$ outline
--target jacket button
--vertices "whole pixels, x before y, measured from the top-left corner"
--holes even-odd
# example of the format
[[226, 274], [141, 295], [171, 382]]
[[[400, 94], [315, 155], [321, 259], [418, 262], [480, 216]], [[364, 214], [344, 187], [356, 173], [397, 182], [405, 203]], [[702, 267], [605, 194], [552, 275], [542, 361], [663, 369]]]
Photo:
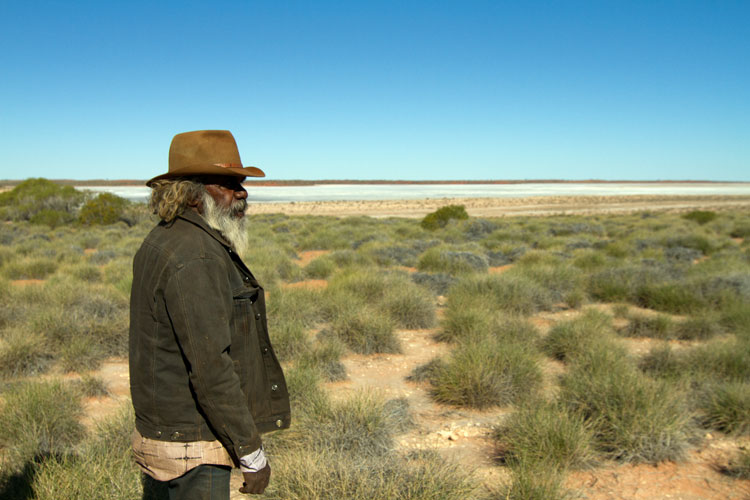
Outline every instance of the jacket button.
[[245, 276], [244, 279], [245, 282], [249, 282], [250, 280], [251, 279], [247, 276]]
[[268, 347], [264, 347], [263, 346], [262, 351], [264, 354], [268, 353], [269, 350]]
[[277, 428], [281, 428], [283, 424], [283, 421], [279, 419], [275, 423], [277, 427]]
[[156, 434], [157, 438], [160, 437], [161, 437], [162, 433], [161, 431], [157, 431]]
[[276, 384], [272, 384], [271, 386], [271, 390], [274, 391], [276, 391], [278, 389], [278, 385]]
[[177, 439], [181, 436], [180, 432], [175, 431], [177, 432], [172, 433], [171, 438], [172, 440], [176, 440]]
[[256, 313], [255, 315], [255, 319], [258, 320], [262, 319], [261, 318], [261, 314], [260, 313]]

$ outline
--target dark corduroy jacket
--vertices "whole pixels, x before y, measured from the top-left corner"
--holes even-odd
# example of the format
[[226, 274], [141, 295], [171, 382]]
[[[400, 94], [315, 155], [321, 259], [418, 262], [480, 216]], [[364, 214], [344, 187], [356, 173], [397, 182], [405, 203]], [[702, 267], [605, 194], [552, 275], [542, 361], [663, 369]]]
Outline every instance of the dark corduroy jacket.
[[131, 393], [136, 416], [136, 427], [142, 435], [152, 439], [184, 442], [219, 439], [235, 460], [257, 449], [261, 443], [259, 433], [288, 427], [290, 423], [289, 395], [281, 368], [269, 340], [263, 289], [221, 234], [209, 227], [199, 214], [188, 211], [170, 223], [161, 222], [147, 236], [134, 259], [131, 298], [129, 352]]

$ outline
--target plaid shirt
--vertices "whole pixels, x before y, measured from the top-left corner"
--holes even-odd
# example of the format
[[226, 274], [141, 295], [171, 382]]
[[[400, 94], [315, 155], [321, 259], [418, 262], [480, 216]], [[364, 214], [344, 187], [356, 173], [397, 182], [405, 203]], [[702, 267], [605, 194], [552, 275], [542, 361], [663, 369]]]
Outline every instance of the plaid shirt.
[[132, 445], [135, 461], [144, 473], [159, 481], [168, 481], [181, 476], [197, 466], [207, 464], [229, 466], [234, 466], [229, 454], [219, 440], [209, 441], [180, 442], [168, 441], [160, 441], [144, 437], [135, 429], [132, 438]]

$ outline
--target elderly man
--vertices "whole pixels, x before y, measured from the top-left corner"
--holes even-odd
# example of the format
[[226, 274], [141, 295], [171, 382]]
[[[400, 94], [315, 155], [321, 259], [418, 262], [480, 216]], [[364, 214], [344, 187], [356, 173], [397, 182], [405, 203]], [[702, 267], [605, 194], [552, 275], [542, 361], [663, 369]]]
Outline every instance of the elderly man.
[[145, 489], [151, 495], [174, 499], [228, 499], [231, 467], [239, 467], [244, 475], [243, 493], [264, 493], [271, 473], [261, 442], [260, 433], [290, 426], [289, 398], [283, 373], [269, 341], [263, 289], [239, 256], [246, 250], [245, 214], [247, 193], [241, 184], [246, 176], [265, 176], [259, 168], [242, 166], [235, 140], [229, 131], [208, 130], [176, 134], [170, 147], [168, 172], [147, 182], [152, 189], [151, 206], [161, 220], [145, 239], [134, 259], [131, 298], [129, 355], [131, 391], [136, 420], [133, 449], [136, 461], [145, 473]]

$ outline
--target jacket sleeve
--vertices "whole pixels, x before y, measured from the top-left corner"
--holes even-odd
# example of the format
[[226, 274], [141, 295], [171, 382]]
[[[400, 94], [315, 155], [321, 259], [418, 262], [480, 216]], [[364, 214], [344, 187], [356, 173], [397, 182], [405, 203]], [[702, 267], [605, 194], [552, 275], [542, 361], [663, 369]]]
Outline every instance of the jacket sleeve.
[[189, 364], [189, 377], [199, 405], [218, 438], [237, 459], [261, 447], [261, 440], [249, 409], [229, 352], [231, 344], [231, 319], [233, 299], [224, 262], [215, 258], [205, 257], [195, 259], [180, 265], [168, 282], [165, 291], [167, 311], [182, 351]]

